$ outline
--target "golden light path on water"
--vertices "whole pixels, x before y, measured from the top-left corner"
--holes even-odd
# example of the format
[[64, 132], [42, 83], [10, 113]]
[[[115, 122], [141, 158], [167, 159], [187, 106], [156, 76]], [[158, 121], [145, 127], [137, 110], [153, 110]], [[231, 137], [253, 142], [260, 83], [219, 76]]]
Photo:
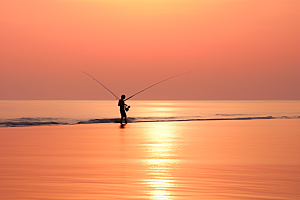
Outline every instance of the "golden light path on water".
[[172, 125], [164, 123], [160, 124], [158, 123], [153, 127], [149, 128], [145, 133], [145, 154], [146, 159], [143, 161], [146, 166], [147, 171], [149, 179], [143, 181], [150, 189], [149, 194], [153, 200], [161, 200], [172, 199], [173, 195], [170, 189], [175, 187], [174, 177], [172, 176], [171, 171], [179, 161], [176, 155], [178, 148], [178, 144], [176, 144], [176, 138], [178, 133]]

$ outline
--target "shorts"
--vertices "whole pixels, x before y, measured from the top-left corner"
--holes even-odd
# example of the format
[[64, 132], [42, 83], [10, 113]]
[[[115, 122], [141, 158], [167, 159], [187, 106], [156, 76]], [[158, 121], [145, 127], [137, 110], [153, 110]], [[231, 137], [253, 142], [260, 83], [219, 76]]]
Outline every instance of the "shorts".
[[126, 114], [125, 110], [120, 110], [120, 113], [122, 117], [127, 117]]

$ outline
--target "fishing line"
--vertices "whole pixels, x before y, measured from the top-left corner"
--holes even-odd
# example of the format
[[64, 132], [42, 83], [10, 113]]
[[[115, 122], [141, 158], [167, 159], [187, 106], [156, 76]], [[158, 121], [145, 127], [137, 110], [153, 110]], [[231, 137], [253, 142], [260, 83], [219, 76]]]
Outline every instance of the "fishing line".
[[[148, 89], [149, 89], [154, 86], [166, 81], [179, 76], [186, 74], [191, 72], [192, 71], [188, 72], [187, 72], [179, 74], [163, 80], [156, 83], [140, 91], [129, 97], [124, 100], [125, 101], [143, 92]], [[106, 87], [101, 83], [90, 75], [83, 71], [81, 71], [90, 77], [95, 81], [101, 85], [113, 95], [115, 96], [118, 101], [120, 99], [112, 92]]]
[[142, 92], [143, 92], [148, 89], [163, 82], [176, 77], [184, 74], [190, 73], [191, 71], [190, 72], [186, 72], [181, 74], [176, 75], [161, 81], [154, 84], [138, 92], [131, 96], [126, 99], [125, 100], [125, 101], [129, 99]]
[[107, 90], [113, 95], [115, 96], [118, 101], [120, 99], [111, 91], [101, 83], [90, 75], [83, 71], [81, 71], [90, 77], [95, 81], [105, 88]]

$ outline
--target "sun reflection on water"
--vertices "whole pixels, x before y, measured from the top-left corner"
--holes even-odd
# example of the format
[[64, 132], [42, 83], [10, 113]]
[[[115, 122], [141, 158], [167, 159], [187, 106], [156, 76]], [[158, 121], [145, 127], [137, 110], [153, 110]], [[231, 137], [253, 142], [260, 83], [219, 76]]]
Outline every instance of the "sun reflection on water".
[[147, 172], [149, 179], [145, 180], [145, 184], [149, 187], [149, 194], [153, 200], [161, 200], [172, 199], [173, 194], [171, 189], [175, 187], [174, 178], [172, 174], [172, 171], [178, 163], [178, 159], [176, 159], [176, 155], [178, 147], [176, 143], [176, 138], [178, 133], [172, 125], [165, 123], [160, 123], [158, 124], [154, 124], [150, 127], [146, 134], [145, 148], [146, 156], [144, 163], [146, 166]]

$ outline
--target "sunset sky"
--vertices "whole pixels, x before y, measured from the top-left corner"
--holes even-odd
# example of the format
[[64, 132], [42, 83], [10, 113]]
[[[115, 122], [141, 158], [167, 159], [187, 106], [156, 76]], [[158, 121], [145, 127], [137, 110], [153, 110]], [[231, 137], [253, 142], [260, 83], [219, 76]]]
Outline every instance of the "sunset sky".
[[25, 0], [0, 0], [0, 100], [55, 99], [87, 99], [98, 100], [102, 99], [113, 100], [113, 96], [81, 71], [82, 70], [93, 76], [117, 95], [125, 94], [129, 96], [163, 79], [188, 71], [192, 72], [156, 86], [132, 99], [179, 100], [230, 100], [283, 99], [300, 100], [300, 0], [294, 0]]

